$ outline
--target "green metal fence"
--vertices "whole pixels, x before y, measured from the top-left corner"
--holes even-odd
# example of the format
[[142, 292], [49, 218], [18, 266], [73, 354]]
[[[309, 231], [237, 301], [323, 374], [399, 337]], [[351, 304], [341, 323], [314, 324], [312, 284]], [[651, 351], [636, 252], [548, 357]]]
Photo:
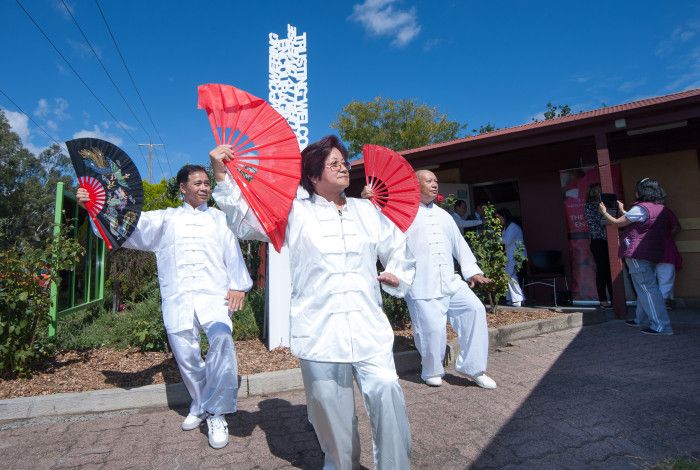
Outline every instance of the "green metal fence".
[[88, 212], [78, 205], [74, 194], [66, 191], [63, 182], [58, 182], [56, 189], [56, 197], [54, 219], [54, 235], [58, 235], [67, 228], [71, 231], [70, 236], [76, 238], [85, 248], [86, 254], [75, 266], [73, 270], [61, 273], [62, 280], [60, 291], [55, 282], [51, 286], [51, 304], [50, 315], [51, 319], [48, 332], [49, 337], [55, 336], [56, 332], [57, 321], [60, 316], [95, 305], [102, 301], [104, 297], [104, 275], [106, 248], [105, 243], [94, 234], [90, 226]]

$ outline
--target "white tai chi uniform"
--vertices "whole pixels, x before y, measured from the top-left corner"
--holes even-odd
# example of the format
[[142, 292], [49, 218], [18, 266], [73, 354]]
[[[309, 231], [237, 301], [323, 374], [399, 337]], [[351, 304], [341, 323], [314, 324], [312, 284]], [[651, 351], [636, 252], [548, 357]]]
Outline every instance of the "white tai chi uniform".
[[516, 269], [515, 254], [517, 247], [522, 247], [524, 257], [526, 258], [527, 254], [525, 248], [522, 229], [515, 223], [511, 222], [503, 229], [502, 238], [505, 249], [507, 261], [506, 264], [506, 271], [510, 277], [506, 299], [510, 303], [516, 306], [520, 306], [525, 299], [522, 289], [519, 283]]
[[[379, 469], [402, 469], [410, 467], [410, 433], [404, 399], [393, 360], [393, 331], [383, 311], [376, 265], [377, 257], [386, 269], [401, 281], [397, 288], [381, 285], [391, 295], [402, 297], [409, 288], [415, 272], [415, 261], [407, 250], [405, 235], [368, 201], [349, 197], [341, 211], [331, 202], [315, 194], [308, 198], [295, 200], [289, 214], [285, 243], [289, 247], [292, 286], [290, 320], [291, 352], [300, 359], [305, 388], [309, 420], [313, 425], [325, 456], [325, 469], [359, 469], [360, 448], [352, 381], [354, 376], [371, 420], [375, 467]], [[227, 174], [226, 180], [217, 184], [213, 195], [219, 206], [227, 214], [231, 226], [241, 238], [267, 239], [239, 189]]]
[[[194, 415], [210, 414], [216, 416], [236, 411], [238, 382], [236, 353], [232, 337], [232, 325], [225, 296], [229, 290], [248, 291], [253, 284], [245, 265], [237, 239], [228, 227], [224, 213], [205, 204], [195, 208], [185, 202], [180, 208], [150, 211], [142, 213], [136, 228], [122, 247], [155, 252], [162, 300], [162, 314], [170, 345], [187, 389], [192, 398], [190, 413]], [[209, 350], [204, 361], [201, 356], [199, 340], [201, 327], [205, 332], [209, 342]]]
[[488, 330], [484, 305], [454, 270], [454, 259], [458, 261], [464, 279], [469, 280], [474, 274], [483, 274], [471, 250], [453, 220], [447, 212], [435, 204], [426, 205], [421, 202], [416, 218], [407, 232], [409, 248], [416, 258], [416, 274], [413, 284], [406, 297], [413, 328], [415, 344], [421, 356], [423, 380], [444, 375], [443, 361], [446, 347], [446, 319], [449, 315], [453, 329], [458, 333], [460, 353], [456, 360], [455, 368], [466, 375], [476, 376], [486, 371], [488, 355]]

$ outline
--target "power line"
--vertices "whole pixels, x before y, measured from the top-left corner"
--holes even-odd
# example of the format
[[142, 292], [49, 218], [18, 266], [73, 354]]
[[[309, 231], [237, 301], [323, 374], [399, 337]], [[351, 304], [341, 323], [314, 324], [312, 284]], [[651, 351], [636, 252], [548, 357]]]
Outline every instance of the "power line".
[[152, 140], [149, 133], [145, 128], [134, 111], [129, 104], [118, 86], [104, 64], [99, 57], [99, 56], [83, 30], [72, 13], [65, 0], [61, 0], [62, 4], [69, 15], [98, 62], [131, 113], [141, 128], [148, 137], [149, 141]]
[[[39, 31], [68, 66], [71, 70], [97, 101], [112, 118], [118, 127], [138, 146], [138, 141], [133, 136], [120, 122], [86, 82], [68, 60], [60, 51], [57, 47], [22, 4], [19, 0], [15, 0], [16, 2]], [[140, 151], [142, 158], [147, 165], [147, 162], [142, 152]]]
[[21, 113], [28, 117], [31, 122], [37, 127], [51, 140], [58, 145], [60, 146], [64, 145], [52, 136], [28, 114], [9, 96], [0, 88], [0, 93], [6, 97]]
[[[148, 118], [156, 133], [161, 143], [164, 144], [163, 140], [156, 125], [155, 124], [149, 111], [136, 84], [135, 80], [127, 65], [124, 57], [118, 45], [115, 37], [111, 29], [98, 0], [94, 0], [99, 11], [103, 21], [117, 51], [123, 65], [130, 79], [136, 93], [146, 113]], [[170, 164], [170, 160], [167, 151], [167, 147], [163, 145], [167, 164], [171, 175], [173, 173]]]
[[[150, 133], [145, 128], [133, 109], [128, 102], [105, 65], [100, 58], [95, 49], [87, 37], [85, 33], [75, 18], [65, 0], [61, 0], [64, 8], [81, 34], [83, 38], [91, 50], [96, 59], [120, 96], [136, 121], [147, 136], [149, 141], [149, 142], [153, 142]], [[160, 165], [160, 161], [157, 160], [158, 166], [161, 172], [164, 173], [162, 166]], [[151, 162], [149, 157], [149, 167]], [[139, 149], [140, 153], [141, 149]]]

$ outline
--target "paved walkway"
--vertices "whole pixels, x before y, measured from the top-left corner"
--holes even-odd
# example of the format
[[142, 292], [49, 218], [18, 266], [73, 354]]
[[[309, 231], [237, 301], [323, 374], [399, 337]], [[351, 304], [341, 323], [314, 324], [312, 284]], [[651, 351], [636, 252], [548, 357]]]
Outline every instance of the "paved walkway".
[[[491, 468], [640, 468], [673, 456], [700, 454], [700, 323], [673, 324], [677, 335], [670, 337], [649, 337], [617, 320], [599, 325], [553, 333], [517, 342], [491, 353], [489, 372], [500, 385], [496, 391], [483, 390], [454, 375], [448, 375], [442, 388], [429, 388], [419, 383], [417, 373], [401, 377], [406, 397], [413, 436], [413, 468], [440, 469]], [[323, 459], [311, 426], [307, 423], [304, 395], [301, 391], [240, 400], [240, 411], [229, 419], [231, 443], [220, 452], [208, 448], [205, 431], [180, 432], [181, 412], [167, 409], [113, 413], [67, 418], [39, 419], [0, 425], [0, 456], [3, 468], [226, 468], [246, 469], [321, 468]], [[369, 422], [358, 402], [362, 442], [362, 465], [372, 468]]]

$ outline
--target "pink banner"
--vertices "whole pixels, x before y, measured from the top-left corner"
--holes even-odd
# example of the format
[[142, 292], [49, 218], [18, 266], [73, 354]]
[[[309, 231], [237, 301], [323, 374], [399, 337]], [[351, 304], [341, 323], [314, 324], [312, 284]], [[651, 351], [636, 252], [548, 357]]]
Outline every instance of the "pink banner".
[[[589, 186], [601, 182], [597, 166], [579, 169], [560, 171], [560, 179], [563, 191], [569, 250], [569, 260], [572, 276], [569, 285], [572, 295], [572, 300], [597, 300], [597, 294], [595, 280], [595, 263], [590, 250], [590, 239], [584, 211]], [[619, 165], [612, 165], [611, 169], [614, 188], [619, 200], [623, 199], [621, 173]]]

